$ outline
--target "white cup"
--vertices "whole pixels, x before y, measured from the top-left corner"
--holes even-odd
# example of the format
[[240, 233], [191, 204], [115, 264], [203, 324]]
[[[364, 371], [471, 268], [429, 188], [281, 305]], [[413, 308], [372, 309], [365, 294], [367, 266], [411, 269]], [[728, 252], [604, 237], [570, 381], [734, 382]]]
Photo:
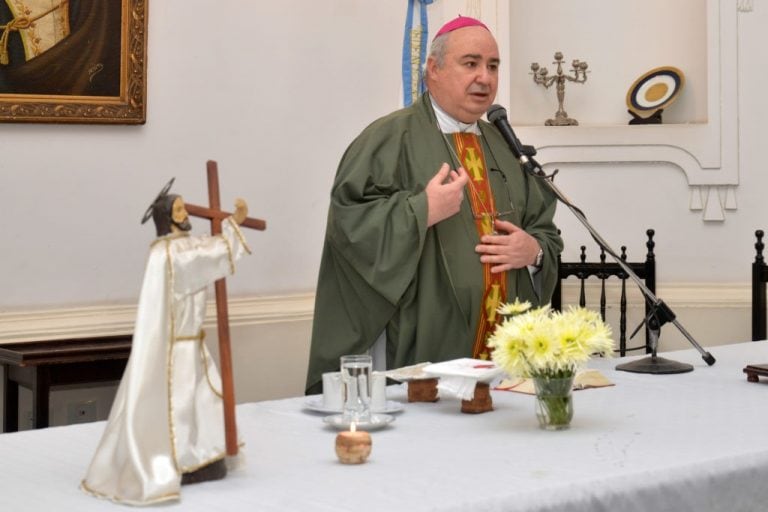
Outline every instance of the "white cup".
[[341, 372], [328, 372], [322, 374], [323, 392], [323, 407], [328, 410], [341, 411], [343, 403], [343, 396], [341, 378]]
[[371, 407], [372, 412], [379, 412], [386, 409], [386, 377], [384, 372], [373, 372], [372, 378]]

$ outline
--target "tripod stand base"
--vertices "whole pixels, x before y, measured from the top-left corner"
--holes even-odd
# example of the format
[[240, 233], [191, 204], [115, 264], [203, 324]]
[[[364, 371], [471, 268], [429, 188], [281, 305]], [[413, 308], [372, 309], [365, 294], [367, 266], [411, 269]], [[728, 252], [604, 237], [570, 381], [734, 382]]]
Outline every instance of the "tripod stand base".
[[638, 373], [663, 374], [672, 374], [689, 372], [693, 370], [693, 366], [689, 364], [674, 361], [652, 355], [645, 358], [628, 363], [621, 364], [616, 366], [616, 370]]

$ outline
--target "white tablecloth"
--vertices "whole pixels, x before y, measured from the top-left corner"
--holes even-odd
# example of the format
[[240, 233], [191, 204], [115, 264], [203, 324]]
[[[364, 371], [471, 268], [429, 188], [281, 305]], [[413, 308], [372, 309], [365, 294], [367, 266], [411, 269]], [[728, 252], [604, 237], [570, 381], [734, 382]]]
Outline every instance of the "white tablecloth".
[[[709, 368], [694, 349], [664, 354], [667, 358], [694, 364], [694, 372], [674, 375], [646, 375], [614, 371], [619, 360], [597, 360], [590, 366], [601, 370], [616, 386], [574, 392], [575, 414], [571, 430], [554, 432], [538, 430], [532, 396], [509, 392], [493, 391], [494, 412], [477, 415], [461, 414], [459, 400], [446, 396], [436, 403], [408, 404], [389, 427], [372, 433], [374, 450], [366, 465], [349, 466], [338, 463], [333, 450], [336, 432], [323, 424], [322, 415], [303, 409], [304, 397], [239, 405], [237, 413], [246, 464], [223, 480], [182, 487], [182, 501], [162, 507], [187, 511], [458, 511], [620, 511], [768, 511], [768, 380], [750, 384], [741, 370], [746, 364], [768, 363], [768, 342], [762, 341], [708, 348], [718, 362]], [[0, 435], [0, 510], [4, 512], [121, 510], [126, 507], [84, 495], [78, 488], [105, 424], [101, 422]], [[406, 401], [403, 386], [388, 387], [389, 399]]]

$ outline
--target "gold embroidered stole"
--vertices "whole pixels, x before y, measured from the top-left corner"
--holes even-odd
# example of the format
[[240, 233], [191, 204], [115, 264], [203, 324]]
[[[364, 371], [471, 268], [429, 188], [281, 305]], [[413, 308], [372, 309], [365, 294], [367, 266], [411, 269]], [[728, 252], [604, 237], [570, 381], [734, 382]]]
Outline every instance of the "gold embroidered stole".
[[[461, 163], [468, 174], [470, 179], [468, 186], [471, 207], [479, 237], [493, 233], [496, 214], [495, 203], [488, 176], [483, 153], [478, 136], [471, 133], [454, 133], [453, 138]], [[497, 321], [501, 319], [497, 313], [498, 306], [506, 301], [506, 291], [507, 276], [506, 272], [494, 273], [490, 271], [492, 264], [485, 263], [483, 267], [484, 281], [484, 292], [479, 319], [473, 346], [473, 358], [489, 359], [490, 351], [486, 345], [488, 336], [492, 333]]]

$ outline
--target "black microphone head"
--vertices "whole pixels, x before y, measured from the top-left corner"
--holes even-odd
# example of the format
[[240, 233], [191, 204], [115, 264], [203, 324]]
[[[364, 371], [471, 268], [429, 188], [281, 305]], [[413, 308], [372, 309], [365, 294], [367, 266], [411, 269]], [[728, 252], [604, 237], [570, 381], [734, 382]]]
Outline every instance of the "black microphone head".
[[505, 109], [501, 105], [495, 104], [488, 109], [487, 114], [487, 118], [489, 122], [494, 123], [498, 120], [502, 119], [506, 119], [507, 113]]

